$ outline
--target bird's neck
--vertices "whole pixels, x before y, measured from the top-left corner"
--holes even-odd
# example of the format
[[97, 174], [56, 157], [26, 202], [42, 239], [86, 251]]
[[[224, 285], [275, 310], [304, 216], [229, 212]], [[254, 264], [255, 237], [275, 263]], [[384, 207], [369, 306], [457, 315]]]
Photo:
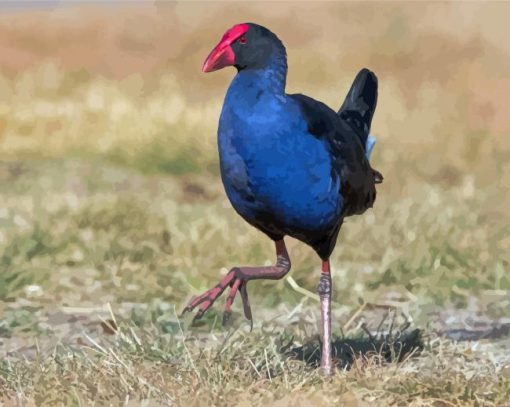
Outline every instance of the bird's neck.
[[284, 49], [283, 51], [274, 53], [264, 67], [243, 69], [238, 72], [231, 85], [231, 87], [237, 88], [238, 87], [243, 89], [243, 91], [248, 93], [253, 92], [260, 95], [260, 91], [277, 96], [283, 96], [285, 93], [287, 70], [287, 62]]

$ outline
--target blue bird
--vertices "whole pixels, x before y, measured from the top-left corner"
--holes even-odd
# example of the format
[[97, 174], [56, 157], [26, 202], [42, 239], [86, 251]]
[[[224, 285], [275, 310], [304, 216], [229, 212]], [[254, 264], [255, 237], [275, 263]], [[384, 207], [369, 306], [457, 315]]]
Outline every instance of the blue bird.
[[275, 266], [261, 267], [235, 267], [214, 287], [191, 301], [185, 308], [183, 313], [199, 307], [195, 318], [200, 318], [228, 286], [230, 291], [225, 304], [224, 322], [228, 321], [234, 297], [240, 293], [246, 318], [252, 322], [252, 315], [247, 292], [247, 281], [259, 279], [281, 279], [289, 272], [291, 264], [284, 241], [284, 236], [291, 236], [312, 247], [322, 260], [322, 271], [318, 287], [321, 305], [322, 346], [321, 367], [326, 373], [332, 370], [331, 339], [331, 293], [332, 289], [329, 258], [335, 246], [338, 234], [345, 217], [362, 213], [373, 205], [376, 195], [375, 184], [382, 182], [382, 175], [370, 167], [369, 157], [376, 139], [369, 133], [377, 99], [377, 77], [366, 68], [358, 73], [340, 110], [335, 112], [324, 104], [302, 94], [287, 94], [285, 90], [287, 71], [286, 49], [277, 36], [266, 28], [252, 23], [237, 24], [227, 31], [205, 61], [202, 71], [210, 72], [232, 65], [238, 70], [227, 91], [219, 122], [218, 136], [221, 176], [227, 196], [237, 213], [250, 224], [264, 233], [275, 242], [277, 259]]

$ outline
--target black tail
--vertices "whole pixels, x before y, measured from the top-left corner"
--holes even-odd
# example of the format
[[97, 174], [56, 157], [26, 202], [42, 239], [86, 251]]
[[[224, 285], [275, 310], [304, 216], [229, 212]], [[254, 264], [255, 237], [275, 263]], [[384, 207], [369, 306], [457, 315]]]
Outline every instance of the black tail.
[[341, 118], [345, 120], [354, 129], [361, 139], [363, 146], [366, 146], [366, 141], [370, 131], [371, 122], [374, 114], [377, 102], [377, 91], [378, 85], [377, 78], [374, 73], [364, 67], [356, 76], [344, 102], [338, 112]]

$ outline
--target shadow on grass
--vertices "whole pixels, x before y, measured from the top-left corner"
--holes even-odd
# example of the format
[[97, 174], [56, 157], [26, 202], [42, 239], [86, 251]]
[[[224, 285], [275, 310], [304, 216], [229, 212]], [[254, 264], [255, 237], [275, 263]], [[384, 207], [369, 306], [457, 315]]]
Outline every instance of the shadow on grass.
[[[376, 336], [369, 335], [356, 338], [335, 338], [332, 343], [333, 361], [338, 368], [348, 369], [352, 366], [356, 359], [367, 359], [375, 357], [382, 362], [400, 362], [412, 356], [418, 355], [424, 346], [423, 339], [423, 331], [415, 328], [414, 330], [387, 334], [383, 334]], [[322, 346], [319, 340], [313, 340], [303, 345], [293, 348], [291, 343], [282, 348], [282, 352], [288, 356], [305, 362], [312, 367], [318, 367], [320, 364], [321, 350]]]

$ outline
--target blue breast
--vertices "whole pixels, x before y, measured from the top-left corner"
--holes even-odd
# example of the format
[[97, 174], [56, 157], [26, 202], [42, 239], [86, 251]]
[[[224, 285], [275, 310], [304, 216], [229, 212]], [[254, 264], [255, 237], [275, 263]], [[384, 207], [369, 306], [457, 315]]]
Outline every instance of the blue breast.
[[261, 79], [238, 75], [232, 83], [227, 94], [219, 123], [218, 140], [222, 180], [228, 197], [236, 210], [241, 216], [251, 223], [262, 217], [276, 222], [282, 229], [282, 234], [290, 234], [294, 231], [322, 231], [332, 227], [338, 220], [342, 207], [342, 200], [340, 194], [340, 180], [332, 175], [331, 157], [325, 142], [308, 133], [307, 125], [296, 103], [291, 99], [268, 91], [258, 86]]

